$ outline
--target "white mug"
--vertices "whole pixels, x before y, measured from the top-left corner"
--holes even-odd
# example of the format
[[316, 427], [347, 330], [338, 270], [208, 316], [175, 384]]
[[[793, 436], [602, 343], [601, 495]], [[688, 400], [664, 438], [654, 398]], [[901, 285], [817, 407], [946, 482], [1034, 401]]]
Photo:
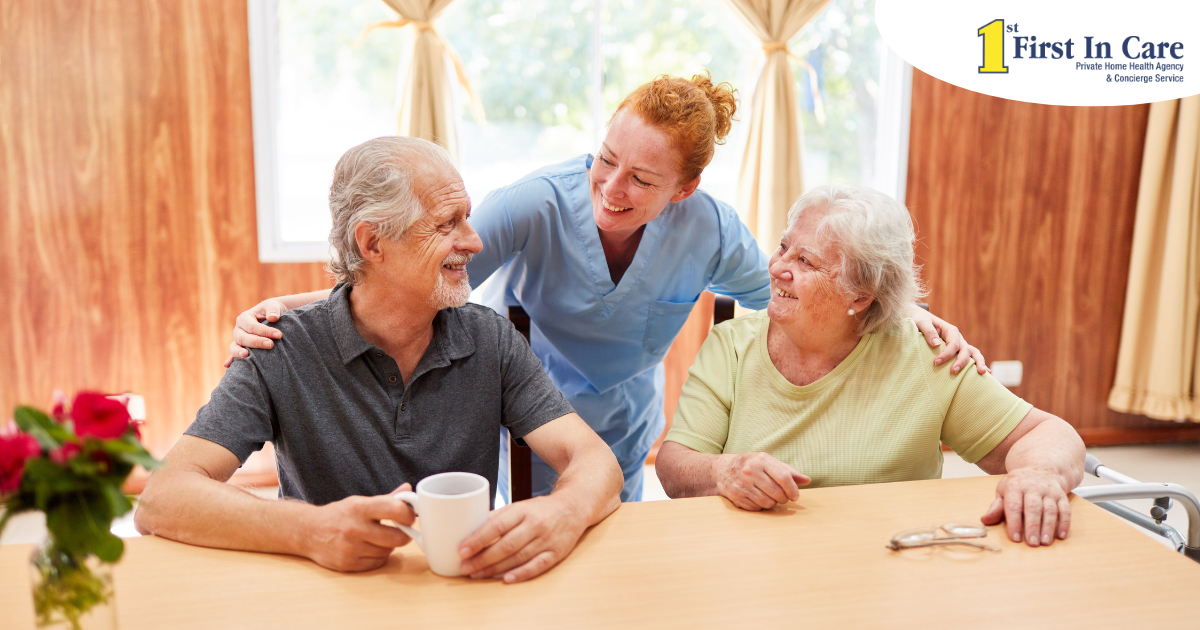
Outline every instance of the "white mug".
[[449, 577], [462, 575], [460, 569], [462, 561], [458, 549], [463, 540], [477, 529], [486, 521], [489, 511], [490, 487], [487, 479], [477, 474], [462, 472], [449, 472], [429, 476], [417, 483], [416, 492], [406, 491], [395, 493], [394, 497], [410, 505], [420, 518], [421, 532], [410, 526], [396, 525], [412, 538], [424, 552], [432, 572]]

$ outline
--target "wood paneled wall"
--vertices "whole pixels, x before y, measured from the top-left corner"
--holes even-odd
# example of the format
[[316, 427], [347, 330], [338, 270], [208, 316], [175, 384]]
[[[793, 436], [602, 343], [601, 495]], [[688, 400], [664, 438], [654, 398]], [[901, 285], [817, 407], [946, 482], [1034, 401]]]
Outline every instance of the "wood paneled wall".
[[1013, 391], [1034, 405], [1069, 420], [1091, 444], [1142, 442], [1200, 437], [1200, 426], [1165, 423], [1108, 410], [1105, 404], [1113, 379], [1121, 326], [1148, 105], [1121, 107], [1053, 107], [1010, 101], [967, 91], [914, 71], [907, 202], [918, 225], [918, 262], [923, 263], [933, 312], [956, 324], [992, 361], [1014, 359], [1024, 362], [1024, 380]]
[[53, 390], [133, 391], [146, 396], [148, 422], [145, 433], [151, 451], [161, 456], [191, 421], [221, 377], [233, 317], [263, 296], [330, 286], [319, 264], [264, 265], [257, 259], [246, 0], [120, 0], [14, 0], [0, 4], [0, 278], [5, 293], [0, 320], [0, 407], [6, 414], [17, 402], [47, 406]]

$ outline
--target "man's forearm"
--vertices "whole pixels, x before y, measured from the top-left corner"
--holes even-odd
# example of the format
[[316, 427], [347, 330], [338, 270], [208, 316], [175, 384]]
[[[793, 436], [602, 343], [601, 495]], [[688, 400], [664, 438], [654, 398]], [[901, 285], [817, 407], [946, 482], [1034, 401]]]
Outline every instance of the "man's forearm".
[[655, 461], [656, 472], [667, 495], [672, 498], [714, 496], [718, 494], [717, 476], [714, 469], [720, 456], [697, 452], [674, 442], [663, 442]]
[[144, 532], [199, 546], [278, 553], [304, 556], [304, 539], [300, 525], [313, 518], [314, 506], [294, 501], [261, 499], [239, 488], [207, 477], [199, 472], [163, 469], [152, 475], [141, 498], [135, 518], [138, 528]]
[[577, 454], [560, 476], [552, 492], [552, 496], [572, 503], [572, 513], [584, 515], [588, 526], [598, 523], [618, 508], [620, 504], [620, 493], [623, 486], [623, 477], [609, 448], [601, 442], [602, 448], [588, 448]]
[[1052, 417], [1042, 422], [1019, 439], [1009, 451], [1005, 460], [1005, 466], [1008, 472], [1021, 468], [1031, 468], [1049, 470], [1062, 477], [1065, 490], [1069, 491], [1079, 485], [1083, 477], [1086, 452], [1082, 441], [1075, 430], [1066, 422], [1056, 417]]

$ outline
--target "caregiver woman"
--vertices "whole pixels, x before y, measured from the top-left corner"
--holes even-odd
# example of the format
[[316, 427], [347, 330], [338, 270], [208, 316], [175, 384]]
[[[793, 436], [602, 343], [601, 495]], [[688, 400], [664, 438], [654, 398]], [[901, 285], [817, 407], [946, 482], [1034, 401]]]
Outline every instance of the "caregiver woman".
[[[484, 301], [495, 308], [518, 304], [531, 316], [531, 346], [554, 382], [586, 422], [610, 445], [624, 472], [623, 501], [641, 499], [644, 464], [651, 446], [663, 429], [664, 357], [703, 290], [728, 295], [749, 309], [765, 308], [770, 299], [768, 259], [732, 208], [696, 188], [717, 144], [728, 134], [737, 103], [729, 84], [714, 85], [706, 75], [690, 79], [662, 76], [638, 88], [619, 105], [596, 156], [581, 156], [540, 170], [489, 194], [475, 209], [470, 222], [483, 240], [483, 250], [466, 265], [473, 288], [495, 274]], [[238, 318], [230, 353], [239, 358], [249, 354], [242, 346], [269, 348], [279, 332], [258, 322], [276, 320], [278, 314], [329, 294], [325, 291], [265, 301]], [[934, 361], [940, 364], [956, 353], [955, 373], [973, 356], [983, 373], [982, 357], [962, 340], [956, 328], [913, 305], [908, 312], [933, 346], [940, 344], [939, 332], [949, 343]], [[552, 468], [533, 457], [534, 494], [547, 494], [554, 483]]]

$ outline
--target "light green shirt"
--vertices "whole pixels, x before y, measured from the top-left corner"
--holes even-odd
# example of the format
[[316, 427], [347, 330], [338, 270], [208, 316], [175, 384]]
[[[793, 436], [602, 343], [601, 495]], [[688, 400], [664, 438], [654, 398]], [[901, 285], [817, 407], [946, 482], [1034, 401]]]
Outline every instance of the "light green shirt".
[[930, 347], [911, 319], [903, 319], [881, 332], [864, 336], [853, 351], [834, 370], [807, 386], [796, 386], [787, 381], [770, 360], [767, 348], [768, 318], [764, 310], [714, 327], [689, 372], [671, 429], [666, 439], [707, 454], [765, 452], [813, 478], [808, 488], [940, 478], [943, 460], [940, 445], [943, 441], [971, 464], [993, 451], [1033, 407], [1001, 386], [989, 373], [980, 377], [971, 363], [957, 374], [950, 374], [951, 360], [936, 367], [932, 361], [940, 349]]

